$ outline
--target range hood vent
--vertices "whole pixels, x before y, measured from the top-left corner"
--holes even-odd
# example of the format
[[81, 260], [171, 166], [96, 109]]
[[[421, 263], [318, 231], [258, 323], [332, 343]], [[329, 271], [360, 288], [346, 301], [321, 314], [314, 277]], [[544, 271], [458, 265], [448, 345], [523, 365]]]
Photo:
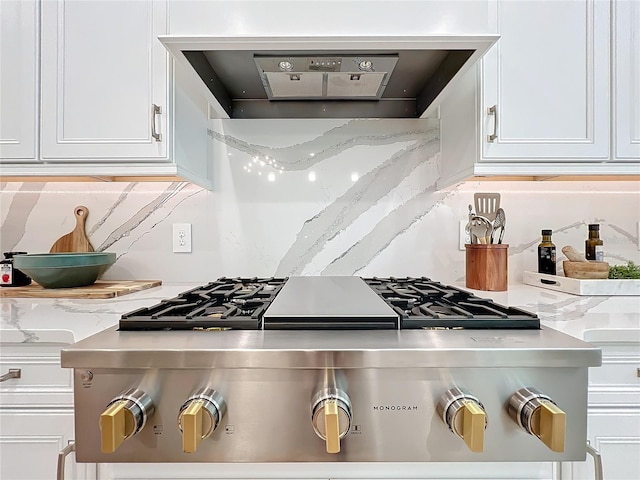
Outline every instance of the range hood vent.
[[398, 55], [340, 56], [267, 56], [255, 55], [254, 59], [265, 90], [270, 100], [310, 100], [317, 99], [350, 100], [377, 100], [381, 98], [388, 81], [398, 60]]
[[472, 66], [499, 38], [494, 35], [474, 36], [380, 37], [189, 37], [161, 36], [160, 40], [173, 55], [204, 83], [207, 95], [216, 115], [221, 118], [422, 118], [432, 113], [460, 76]]

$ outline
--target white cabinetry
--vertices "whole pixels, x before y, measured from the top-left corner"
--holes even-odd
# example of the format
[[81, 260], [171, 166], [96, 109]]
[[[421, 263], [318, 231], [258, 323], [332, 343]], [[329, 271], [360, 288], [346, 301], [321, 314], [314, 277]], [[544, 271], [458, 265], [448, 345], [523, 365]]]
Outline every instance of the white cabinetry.
[[[5, 480], [50, 480], [55, 478], [58, 454], [74, 437], [73, 408], [4, 408], [0, 409], [0, 448], [2, 460], [0, 468], [0, 479]], [[71, 480], [87, 480], [95, 478], [95, 464], [75, 464], [73, 454], [67, 458], [65, 466], [65, 478]]]
[[614, 83], [614, 106], [615, 158], [622, 161], [637, 161], [640, 157], [640, 2], [632, 0], [621, 0], [614, 2], [613, 21], [614, 36], [613, 53]]
[[[398, 464], [396, 472], [391, 474], [386, 469], [382, 472], [387, 480], [407, 479], [408, 478], [426, 480], [458, 479], [471, 480], [496, 480], [500, 479], [509, 480], [553, 480], [557, 478], [558, 470], [557, 465], [549, 462], [531, 463], [511, 463], [507, 462], [497, 463], [435, 463], [414, 465], [410, 464]], [[380, 475], [380, 469], [373, 466], [362, 467], [359, 475], [346, 475], [332, 476], [330, 480], [364, 480], [383, 479]]]
[[35, 0], [7, 0], [0, 3], [0, 158], [17, 162], [32, 161], [36, 158], [37, 132], [38, 70], [39, 33], [38, 28], [38, 10]]
[[11, 177], [71, 176], [97, 177], [106, 180], [122, 177], [155, 177], [184, 179], [211, 189], [211, 170], [207, 163], [207, 102], [190, 83], [179, 67], [175, 66], [156, 36], [168, 33], [168, 17], [167, 0], [112, 1], [54, 0], [1, 1], [2, 69], [0, 76], [2, 111], [0, 130], [0, 174], [5, 181]]
[[[49, 480], [55, 477], [58, 454], [74, 437], [73, 398], [71, 372], [60, 368], [60, 350], [62, 346], [73, 342], [72, 332], [50, 330], [32, 331], [28, 335], [19, 330], [1, 330], [0, 374], [5, 374], [12, 370], [20, 370], [20, 378], [11, 378], [0, 383], [0, 476], [4, 480]], [[75, 464], [72, 454], [66, 461], [66, 478], [74, 480], [87, 480], [95, 478], [95, 464]]]
[[253, 479], [324, 480], [322, 476], [314, 471], [313, 464], [299, 468], [290, 464], [248, 464], [244, 465], [232, 464], [184, 463], [161, 464], [98, 464], [98, 480], [203, 480], [215, 479], [219, 480], [240, 479], [249, 480]]
[[304, 463], [280, 464], [190, 464], [98, 464], [98, 480], [150, 480], [225, 479], [240, 478], [244, 479], [259, 478], [265, 479], [314, 480], [330, 479], [335, 480], [368, 480], [376, 478], [381, 480], [416, 479], [429, 480], [434, 479], [495, 480], [499, 479], [518, 480], [552, 480], [558, 478], [556, 464], [546, 463], [466, 463], [462, 464], [442, 463], [395, 463], [391, 464], [357, 463], [333, 463], [322, 464]]
[[[640, 478], [640, 462], [638, 458], [640, 451], [640, 337], [639, 330], [619, 331], [594, 330], [585, 332], [585, 339], [601, 347], [603, 354], [603, 362], [601, 367], [590, 370], [588, 429], [588, 438], [592, 446], [596, 448], [602, 456], [604, 480], [635, 480]], [[594, 465], [588, 458], [587, 462], [570, 464], [564, 467], [570, 471], [568, 476], [565, 471], [563, 477], [579, 480], [594, 478]]]
[[[97, 1], [59, 0], [42, 2], [41, 139], [41, 160], [117, 161], [124, 158], [143, 159], [167, 159], [168, 56], [165, 49], [157, 40], [158, 35], [167, 33], [166, 2], [136, 1]], [[153, 114], [153, 105], [160, 107], [161, 113]]]
[[636, 175], [640, 173], [640, 6], [635, 0], [604, 1], [600, 0], [518, 1], [496, 0], [490, 4], [491, 18], [501, 38], [484, 57], [476, 72], [472, 72], [459, 84], [455, 94], [446, 99], [441, 108], [442, 130], [442, 178], [438, 186], [443, 187], [474, 176], [508, 176], [545, 177], [563, 175]]
[[[602, 1], [585, 0], [575, 1], [499, 1], [493, 4], [495, 8], [492, 18], [501, 37], [499, 42], [487, 53], [482, 62], [482, 112], [495, 105], [495, 115], [485, 115], [482, 125], [482, 158], [510, 162], [518, 158], [564, 160], [576, 158], [591, 159], [607, 159], [609, 151], [609, 3]], [[491, 141], [488, 137], [493, 134], [497, 137]]]

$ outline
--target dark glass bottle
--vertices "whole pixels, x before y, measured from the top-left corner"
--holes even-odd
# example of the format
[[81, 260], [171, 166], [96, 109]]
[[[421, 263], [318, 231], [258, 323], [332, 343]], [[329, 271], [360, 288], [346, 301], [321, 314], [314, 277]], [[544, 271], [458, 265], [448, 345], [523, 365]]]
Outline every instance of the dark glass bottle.
[[4, 255], [5, 258], [0, 261], [0, 287], [10, 287], [25, 286], [31, 284], [31, 278], [19, 270], [13, 267], [13, 255], [25, 254], [28, 252], [5, 252]]
[[589, 233], [588, 238], [585, 242], [585, 256], [587, 260], [604, 261], [604, 257], [603, 240], [600, 239], [599, 234], [599, 224], [589, 224]]
[[551, 236], [552, 234], [552, 230], [541, 230], [542, 240], [538, 247], [538, 272], [541, 273], [555, 275], [556, 273], [556, 247], [552, 242]]

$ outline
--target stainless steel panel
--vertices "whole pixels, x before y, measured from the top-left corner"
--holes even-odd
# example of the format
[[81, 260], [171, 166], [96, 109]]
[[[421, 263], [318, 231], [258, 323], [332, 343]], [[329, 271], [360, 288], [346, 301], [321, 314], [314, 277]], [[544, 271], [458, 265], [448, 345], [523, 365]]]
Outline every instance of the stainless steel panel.
[[379, 99], [384, 91], [388, 79], [393, 71], [398, 59], [397, 55], [373, 55], [354, 57], [340, 56], [263, 56], [255, 55], [254, 59], [269, 99], [315, 99], [319, 97], [338, 98], [342, 100], [353, 99]]
[[[585, 460], [587, 368], [466, 368], [348, 369], [340, 371], [352, 406], [351, 429], [341, 443], [342, 451], [337, 455], [326, 454], [324, 442], [314, 433], [311, 421], [311, 399], [327, 370], [319, 369], [94, 369], [89, 376], [83, 368], [75, 371], [76, 438], [77, 460], [83, 462], [371, 462], [417, 461], [421, 462], [548, 461]], [[566, 452], [554, 454], [535, 437], [528, 434], [508, 416], [507, 403], [511, 395], [522, 387], [535, 387], [551, 397], [567, 414]], [[114, 454], [101, 454], [100, 449], [99, 415], [112, 398], [131, 387], [142, 389], [153, 399], [156, 409], [141, 432], [129, 439]], [[471, 453], [462, 440], [450, 431], [436, 412], [436, 404], [443, 393], [454, 386], [468, 389], [484, 404], [489, 420], [485, 435], [485, 450], [481, 453]], [[216, 389], [227, 403], [227, 412], [216, 431], [192, 454], [183, 453], [177, 418], [182, 404], [194, 391], [206, 386]]]
[[296, 369], [334, 367], [339, 368], [406, 368], [427, 367], [431, 368], [484, 367], [576, 367], [599, 366], [601, 362], [601, 351], [598, 347], [549, 328], [538, 330], [437, 330], [331, 331], [163, 331], [121, 332], [113, 327], [62, 349], [61, 360], [63, 367], [103, 368], [214, 368]]
[[383, 72], [376, 73], [360, 73], [356, 74], [344, 73], [333, 73], [327, 74], [327, 91], [326, 96], [332, 98], [340, 97], [347, 98], [354, 98], [363, 97], [374, 98], [376, 97], [387, 74]]
[[280, 318], [303, 318], [320, 319], [340, 317], [345, 318], [353, 317], [379, 319], [379, 318], [397, 320], [398, 314], [368, 286], [361, 277], [349, 276], [298, 276], [289, 278], [264, 314], [265, 321], [275, 317]]
[[283, 98], [318, 97], [323, 97], [323, 73], [315, 72], [307, 72], [300, 74], [293, 74], [281, 72], [266, 72], [265, 77], [273, 97], [279, 99]]

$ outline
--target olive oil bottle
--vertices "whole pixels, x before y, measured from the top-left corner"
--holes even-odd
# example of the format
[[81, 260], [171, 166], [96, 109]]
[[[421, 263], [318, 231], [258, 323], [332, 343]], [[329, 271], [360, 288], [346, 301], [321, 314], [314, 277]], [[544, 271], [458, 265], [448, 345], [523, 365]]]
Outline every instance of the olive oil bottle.
[[547, 229], [541, 231], [542, 236], [542, 240], [538, 247], [538, 272], [546, 274], [556, 275], [556, 247], [552, 242], [552, 230], [545, 230]]
[[604, 261], [604, 257], [603, 240], [599, 236], [599, 224], [589, 224], [589, 231], [588, 238], [585, 242], [585, 256], [587, 260]]

